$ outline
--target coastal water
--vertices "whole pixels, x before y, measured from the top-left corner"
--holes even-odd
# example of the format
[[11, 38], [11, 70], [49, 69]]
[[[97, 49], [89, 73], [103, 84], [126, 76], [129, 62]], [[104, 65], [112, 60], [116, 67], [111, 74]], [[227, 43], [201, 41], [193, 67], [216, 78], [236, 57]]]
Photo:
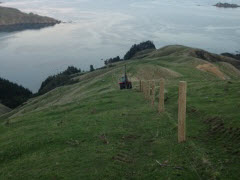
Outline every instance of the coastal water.
[[[220, 0], [109, 0], [6, 0], [2, 0], [2, 6], [14, 7], [26, 12], [31, 12], [56, 18], [66, 23], [39, 30], [30, 30], [12, 33], [0, 33], [0, 77], [5, 78], [18, 83], [35, 91], [39, 88], [40, 84], [47, 76], [61, 71], [69, 65], [73, 65], [83, 69], [88, 70], [90, 64], [99, 67], [103, 65], [103, 59], [119, 55], [122, 57], [132, 44], [147, 40], [153, 40], [157, 47], [159, 48], [165, 45], [175, 44], [179, 44], [201, 48], [215, 53], [228, 52], [234, 52], [240, 50], [240, 8], [236, 9], [228, 9], [218, 8], [211, 6]], [[240, 4], [240, 0], [225, 0], [225, 2]]]

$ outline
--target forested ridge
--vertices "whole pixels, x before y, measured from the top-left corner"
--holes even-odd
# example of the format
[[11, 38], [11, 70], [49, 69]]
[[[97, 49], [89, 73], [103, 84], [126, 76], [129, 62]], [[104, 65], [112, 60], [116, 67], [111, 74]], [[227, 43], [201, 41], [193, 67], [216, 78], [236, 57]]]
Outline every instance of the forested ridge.
[[130, 59], [139, 52], [147, 49], [156, 49], [156, 48], [153, 42], [151, 41], [145, 41], [147, 42], [143, 42], [139, 44], [134, 44], [126, 54], [125, 53], [124, 60], [128, 60]]
[[233, 58], [237, 60], [240, 60], [240, 53], [236, 54], [230, 53], [222, 53], [221, 55]]
[[22, 86], [15, 83], [11, 82], [8, 80], [1, 78], [0, 79], [0, 102], [6, 106], [10, 108], [15, 108], [17, 107], [27, 100], [32, 96], [32, 92], [29, 89], [25, 88]]
[[43, 81], [40, 88], [38, 92], [38, 95], [41, 95], [46, 93], [56, 88], [57, 87], [61, 86], [75, 83], [75, 81], [71, 79], [72, 77], [70, 76], [77, 73], [81, 73], [81, 69], [79, 69], [73, 66], [69, 66], [66, 70], [58, 74], [54, 75], [52, 75], [46, 78], [47, 79]]

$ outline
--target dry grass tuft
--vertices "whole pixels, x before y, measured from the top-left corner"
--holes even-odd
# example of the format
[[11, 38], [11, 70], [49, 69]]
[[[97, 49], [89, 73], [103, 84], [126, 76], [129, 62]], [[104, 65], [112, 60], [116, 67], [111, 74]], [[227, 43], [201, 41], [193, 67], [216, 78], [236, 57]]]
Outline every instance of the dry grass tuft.
[[196, 68], [202, 71], [208, 72], [213, 74], [219, 78], [223, 80], [225, 80], [228, 78], [219, 70], [220, 69], [212, 64], [208, 63], [205, 64], [200, 65], [199, 64]]

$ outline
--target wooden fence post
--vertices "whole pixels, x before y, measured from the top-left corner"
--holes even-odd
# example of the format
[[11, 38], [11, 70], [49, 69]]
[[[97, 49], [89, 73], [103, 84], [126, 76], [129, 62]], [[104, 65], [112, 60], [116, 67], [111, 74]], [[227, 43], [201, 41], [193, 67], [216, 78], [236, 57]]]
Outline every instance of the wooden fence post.
[[164, 88], [165, 82], [163, 78], [161, 78], [160, 80], [160, 84], [159, 99], [159, 105], [158, 109], [159, 113], [160, 113], [164, 112], [165, 108], [164, 107], [164, 90], [165, 86]]
[[139, 88], [141, 93], [142, 89], [142, 81], [140, 79], [139, 84], [140, 87]]
[[145, 81], [142, 81], [142, 92], [144, 92]]
[[152, 88], [152, 105], [154, 108], [155, 98], [155, 81], [153, 81]]
[[144, 81], [144, 85], [143, 89], [145, 100], [147, 97], [146, 98], [147, 94], [146, 91], [147, 93], [147, 88], [146, 81]]
[[151, 86], [152, 83], [149, 79], [148, 89], [149, 87], [148, 95], [148, 99], [151, 100], [152, 89]]
[[186, 141], [186, 109], [186, 97], [187, 87], [187, 83], [184, 81], [180, 81], [179, 85], [179, 89], [178, 106], [178, 142], [180, 143]]

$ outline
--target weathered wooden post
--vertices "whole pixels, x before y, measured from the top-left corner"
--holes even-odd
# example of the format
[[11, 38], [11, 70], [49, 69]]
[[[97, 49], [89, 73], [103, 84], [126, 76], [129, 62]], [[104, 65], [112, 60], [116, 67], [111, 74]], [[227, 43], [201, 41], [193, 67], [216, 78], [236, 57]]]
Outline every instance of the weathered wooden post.
[[143, 81], [142, 84], [142, 91], [145, 96], [145, 81]]
[[142, 81], [140, 79], [139, 84], [139, 89], [141, 93], [142, 90]]
[[179, 85], [179, 89], [178, 106], [178, 142], [180, 143], [186, 141], [186, 109], [186, 99], [187, 87], [187, 83], [184, 81], [180, 81]]
[[160, 113], [164, 112], [165, 108], [164, 107], [164, 90], [165, 86], [164, 88], [165, 84], [165, 81], [162, 77], [160, 80], [160, 86], [159, 97], [159, 101], [158, 112]]
[[144, 85], [145, 81], [142, 81], [142, 92], [144, 92]]
[[147, 99], [149, 99], [151, 91], [151, 87], [150, 82], [148, 79], [147, 88]]
[[147, 90], [146, 81], [144, 81], [144, 85], [143, 89], [145, 100], [147, 97], [146, 98], [147, 94], [147, 92], [146, 94]]
[[152, 105], [154, 108], [155, 98], [155, 81], [153, 81], [152, 88]]

